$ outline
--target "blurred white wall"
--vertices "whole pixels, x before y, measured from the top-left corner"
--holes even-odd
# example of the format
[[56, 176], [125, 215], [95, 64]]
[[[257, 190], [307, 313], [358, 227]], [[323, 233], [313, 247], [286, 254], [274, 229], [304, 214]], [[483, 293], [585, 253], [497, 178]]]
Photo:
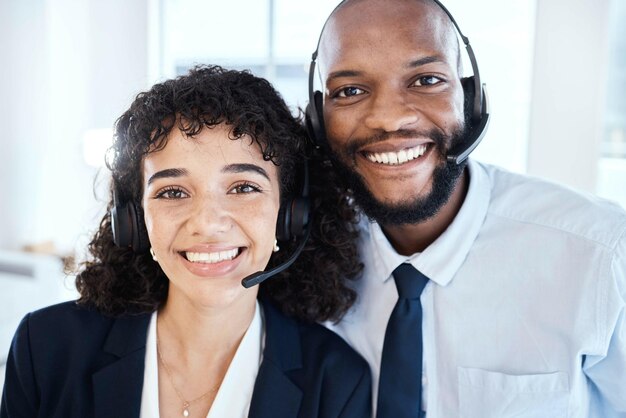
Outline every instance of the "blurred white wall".
[[528, 162], [528, 170], [530, 174], [541, 176], [591, 192], [596, 192], [598, 165], [604, 128], [604, 111], [606, 99], [609, 42], [608, 44], [609, 0], [538, 0], [534, 57]]
[[[527, 147], [531, 100], [531, 85], [536, 13], [536, 2], [542, 0], [443, 0], [446, 6], [454, 16], [465, 36], [469, 38], [477, 60], [482, 82], [486, 84], [491, 116], [487, 134], [477, 149], [473, 152], [472, 157], [484, 162], [495, 164], [516, 172], [525, 173], [527, 169]], [[471, 67], [468, 60], [464, 65], [465, 71], [471, 73]]]
[[46, 46], [46, 10], [39, 1], [0, 1], [0, 55], [2, 62], [0, 66], [0, 124], [1, 128], [0, 141], [0, 210], [0, 247], [6, 248], [15, 247], [36, 231], [37, 206], [41, 204], [39, 197], [41, 186], [41, 176], [38, 168], [43, 165], [44, 153], [39, 152], [47, 137], [49, 116], [47, 105], [47, 98], [50, 92], [49, 74], [44, 69], [50, 64]]
[[[16, 249], [25, 244], [53, 240], [60, 252], [70, 252], [78, 241], [85, 241], [101, 213], [102, 203], [94, 200], [94, 180], [98, 169], [87, 165], [83, 157], [83, 138], [86, 130], [111, 127], [115, 119], [129, 104], [135, 94], [148, 86], [147, 29], [147, 0], [110, 0], [106, 1], [84, 0], [0, 0], [0, 43], [2, 54], [0, 85], [0, 120], [3, 131], [0, 141], [0, 186], [3, 191], [0, 209], [0, 248]], [[106, 170], [104, 170], [95, 189], [102, 194], [106, 192]]]

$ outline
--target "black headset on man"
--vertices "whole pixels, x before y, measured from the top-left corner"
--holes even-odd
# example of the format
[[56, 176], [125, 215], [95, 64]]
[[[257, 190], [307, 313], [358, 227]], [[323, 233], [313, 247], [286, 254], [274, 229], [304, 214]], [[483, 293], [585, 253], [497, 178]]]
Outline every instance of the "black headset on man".
[[[308, 166], [305, 161], [299, 175], [300, 193], [289, 197], [282, 203], [278, 214], [276, 235], [278, 241], [300, 241], [293, 254], [284, 262], [274, 268], [267, 271], [254, 273], [242, 280], [242, 285], [247, 288], [256, 285], [288, 268], [296, 259], [302, 251], [311, 231], [309, 191], [309, 177]], [[443, 10], [453, 23], [465, 46], [472, 66], [473, 76], [462, 79], [466, 105], [472, 105], [471, 118], [471, 129], [465, 141], [447, 155], [447, 160], [451, 163], [460, 164], [465, 160], [483, 138], [489, 121], [489, 114], [485, 86], [481, 86], [479, 73], [475, 57], [468, 38], [463, 35], [455, 20], [445, 7], [437, 0], [432, 0]], [[120, 247], [130, 247], [136, 252], [146, 252], [149, 248], [149, 240], [143, 217], [143, 210], [132, 201], [121, 201], [117, 188], [113, 189], [113, 207], [111, 211], [111, 218], [114, 243]], [[321, 38], [321, 33], [314, 54], [313, 52], [309, 72], [309, 100], [305, 116], [307, 129], [311, 138], [317, 146], [325, 146], [326, 140], [323, 117], [323, 94], [313, 89], [314, 72]], [[343, 0], [335, 9], [341, 6]]]
[[[454, 18], [439, 0], [431, 0], [444, 11], [451, 21], [464, 44], [472, 66], [473, 76], [461, 79], [465, 97], [466, 106], [471, 106], [470, 129], [464, 141], [448, 152], [447, 159], [448, 163], [461, 164], [477, 146], [485, 135], [489, 121], [489, 111], [485, 86], [481, 84], [477, 62], [468, 38], [464, 36]], [[305, 113], [307, 130], [310, 136], [317, 146], [322, 147], [327, 146], [323, 114], [323, 92], [314, 90], [314, 76], [317, 57], [322, 35], [330, 17], [346, 0], [337, 5], [324, 24], [310, 63], [308, 80], [309, 100]]]

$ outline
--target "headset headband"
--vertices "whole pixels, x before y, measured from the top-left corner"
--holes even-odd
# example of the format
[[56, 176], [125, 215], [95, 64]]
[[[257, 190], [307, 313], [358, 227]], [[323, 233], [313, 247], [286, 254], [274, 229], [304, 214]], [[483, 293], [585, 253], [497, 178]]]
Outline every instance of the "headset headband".
[[[452, 23], [466, 48], [467, 53], [471, 64], [474, 77], [474, 90], [475, 94], [474, 99], [472, 117], [473, 120], [479, 120], [481, 116], [480, 110], [483, 98], [479, 72], [476, 59], [468, 37], [463, 34], [459, 26], [454, 18], [445, 6], [438, 0], [430, 0], [439, 6], [442, 11], [446, 14]], [[330, 19], [334, 14], [347, 0], [342, 0], [333, 10], [328, 17], [325, 22], [320, 33], [315, 50], [312, 55], [309, 71], [309, 78], [308, 82], [309, 90], [309, 101], [313, 101], [314, 83], [314, 71], [316, 66], [316, 62], [322, 37], [325, 29]]]

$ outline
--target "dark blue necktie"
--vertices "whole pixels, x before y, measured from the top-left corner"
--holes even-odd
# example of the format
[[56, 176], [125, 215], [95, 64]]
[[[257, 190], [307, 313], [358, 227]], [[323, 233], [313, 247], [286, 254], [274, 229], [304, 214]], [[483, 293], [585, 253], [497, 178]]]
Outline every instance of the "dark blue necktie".
[[409, 264], [405, 263], [395, 269], [393, 273], [399, 297], [390, 317], [386, 331], [382, 355], [377, 408], [377, 418], [417, 418], [421, 416], [422, 346], [422, 310], [420, 300], [420, 296], [429, 279]]

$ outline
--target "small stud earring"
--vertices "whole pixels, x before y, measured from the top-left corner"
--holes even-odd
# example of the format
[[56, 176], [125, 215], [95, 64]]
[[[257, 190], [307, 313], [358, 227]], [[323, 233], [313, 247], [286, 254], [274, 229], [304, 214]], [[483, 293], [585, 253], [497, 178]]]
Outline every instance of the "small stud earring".
[[274, 244], [273, 248], [273, 252], [275, 253], [279, 251], [280, 250], [280, 246], [279, 248], [276, 238]]
[[158, 261], [157, 258], [157, 257], [153, 249], [152, 248], [151, 246], [150, 249], [150, 253], [152, 257], [152, 258], [154, 261]]

